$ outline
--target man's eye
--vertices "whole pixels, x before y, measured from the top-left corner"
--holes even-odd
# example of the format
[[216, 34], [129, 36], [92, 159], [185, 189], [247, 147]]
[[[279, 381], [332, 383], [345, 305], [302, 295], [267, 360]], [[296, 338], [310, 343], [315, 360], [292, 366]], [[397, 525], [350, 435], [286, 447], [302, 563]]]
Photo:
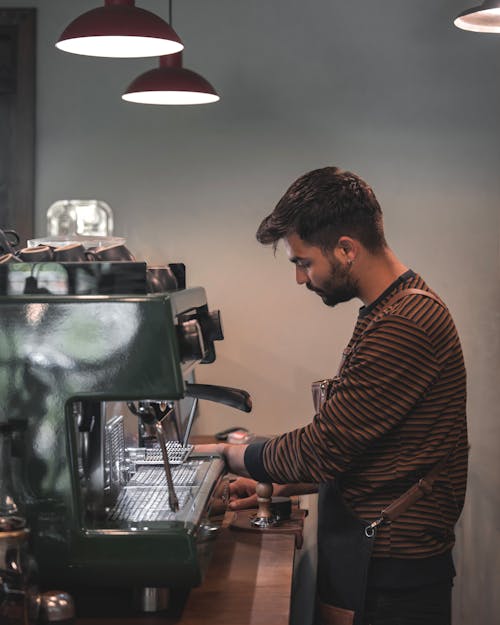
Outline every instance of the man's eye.
[[310, 262], [306, 261], [300, 261], [295, 264], [301, 269], [308, 269], [310, 266]]

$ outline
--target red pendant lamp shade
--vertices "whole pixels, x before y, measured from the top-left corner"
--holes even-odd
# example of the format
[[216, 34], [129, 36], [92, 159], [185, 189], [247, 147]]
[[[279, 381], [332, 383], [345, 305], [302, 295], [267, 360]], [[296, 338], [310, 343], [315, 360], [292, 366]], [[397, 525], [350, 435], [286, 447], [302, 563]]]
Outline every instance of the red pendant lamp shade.
[[164, 105], [180, 105], [210, 103], [218, 101], [220, 97], [210, 83], [197, 73], [182, 67], [182, 52], [160, 57], [160, 67], [142, 74], [132, 82], [122, 96], [124, 100], [137, 103]]
[[454, 22], [455, 26], [462, 29], [477, 32], [500, 33], [500, 0], [485, 0], [481, 5], [464, 11], [458, 15]]
[[83, 55], [103, 57], [132, 58], [166, 55], [181, 51], [184, 47], [179, 37], [170, 25], [155, 14], [135, 6], [134, 0], [105, 0], [105, 6], [88, 11], [76, 19], [65, 29], [56, 45], [60, 50]]

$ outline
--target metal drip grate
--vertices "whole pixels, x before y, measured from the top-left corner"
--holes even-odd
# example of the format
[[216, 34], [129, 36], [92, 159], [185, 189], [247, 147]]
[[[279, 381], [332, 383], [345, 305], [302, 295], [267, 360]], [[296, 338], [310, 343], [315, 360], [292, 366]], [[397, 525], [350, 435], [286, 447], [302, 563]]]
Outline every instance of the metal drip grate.
[[[164, 487], [153, 487], [147, 486], [126, 487], [119, 495], [116, 505], [111, 511], [108, 518], [111, 521], [144, 522], [174, 520], [175, 514], [170, 508], [168, 500], [168, 490]], [[176, 489], [179, 502], [181, 509], [185, 504], [189, 497], [190, 493], [190, 489]]]
[[[115, 494], [115, 502], [108, 514], [108, 521], [133, 522], [167, 521], [175, 519], [175, 512], [170, 508], [168, 487], [162, 453], [160, 447], [137, 447], [125, 449], [125, 442], [123, 416], [111, 418], [105, 427], [105, 483]], [[198, 469], [203, 463], [197, 460], [185, 462], [193, 448], [192, 444], [184, 446], [177, 441], [165, 441], [172, 475], [172, 480], [179, 503], [179, 509], [183, 508], [199, 485]]]
[[[167, 488], [166, 476], [163, 465], [159, 466], [139, 466], [137, 470], [128, 484], [127, 488], [144, 485], [159, 486]], [[172, 479], [175, 487], [190, 486], [194, 486], [198, 483], [196, 477], [198, 467], [202, 464], [201, 460], [196, 462], [192, 462], [188, 465], [177, 466], [172, 468]]]
[[[110, 521], [117, 521], [140, 522], [169, 520], [173, 519], [175, 514], [169, 506], [167, 484], [163, 466], [140, 466], [128, 484], [120, 493], [115, 506], [110, 512], [108, 517]], [[188, 465], [173, 467], [172, 476], [181, 510], [189, 498], [193, 487], [197, 486], [197, 472], [203, 461], [195, 461]]]
[[104, 453], [105, 477], [105, 487], [115, 487], [122, 484], [124, 480], [123, 472], [125, 453], [125, 441], [123, 416], [119, 415], [110, 419], [105, 428]]
[[[194, 446], [192, 445], [183, 446], [180, 442], [175, 441], [166, 441], [166, 444], [169, 461], [171, 465], [180, 465], [186, 460]], [[163, 464], [161, 449], [156, 447], [154, 448], [149, 448], [145, 449], [144, 459], [136, 458], [136, 465], [145, 465], [152, 464], [150, 465]]]

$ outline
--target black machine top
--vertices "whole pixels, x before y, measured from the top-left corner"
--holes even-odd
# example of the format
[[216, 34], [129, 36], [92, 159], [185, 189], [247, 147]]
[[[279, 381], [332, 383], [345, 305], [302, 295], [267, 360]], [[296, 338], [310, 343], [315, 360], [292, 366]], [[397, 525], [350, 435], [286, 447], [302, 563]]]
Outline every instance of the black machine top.
[[181, 263], [173, 263], [165, 266], [164, 271], [168, 280], [159, 281], [158, 268], [149, 268], [145, 262], [127, 261], [116, 262], [44, 262], [0, 264], [0, 296], [41, 295], [141, 295], [149, 293], [185, 289], [185, 265]]

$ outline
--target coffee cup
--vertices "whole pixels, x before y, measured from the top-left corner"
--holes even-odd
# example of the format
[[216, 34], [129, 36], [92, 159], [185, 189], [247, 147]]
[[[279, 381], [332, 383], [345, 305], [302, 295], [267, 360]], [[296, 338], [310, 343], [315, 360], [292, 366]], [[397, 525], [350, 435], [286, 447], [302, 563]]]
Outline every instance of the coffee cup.
[[53, 257], [52, 249], [48, 246], [42, 246], [44, 245], [35, 247], [25, 248], [21, 250], [18, 255], [24, 262], [38, 262], [51, 261]]
[[88, 249], [86, 253], [87, 260], [106, 261], [135, 261], [135, 257], [124, 244], [115, 244], [109, 246]]
[[177, 289], [177, 280], [171, 268], [167, 266], [148, 266], [147, 271], [147, 280], [149, 292], [163, 292]]
[[75, 242], [62, 246], [53, 248], [53, 252], [54, 260], [61, 262], [79, 262], [87, 260], [85, 249], [81, 243]]
[[18, 263], [21, 262], [16, 256], [11, 253], [7, 253], [0, 256], [0, 264]]

